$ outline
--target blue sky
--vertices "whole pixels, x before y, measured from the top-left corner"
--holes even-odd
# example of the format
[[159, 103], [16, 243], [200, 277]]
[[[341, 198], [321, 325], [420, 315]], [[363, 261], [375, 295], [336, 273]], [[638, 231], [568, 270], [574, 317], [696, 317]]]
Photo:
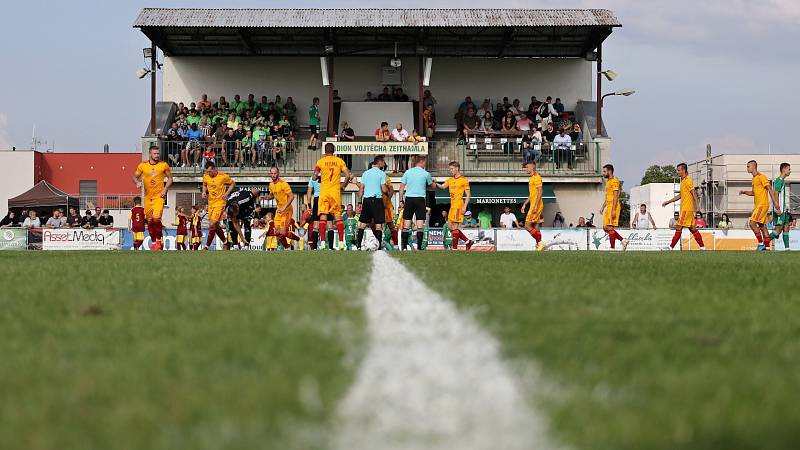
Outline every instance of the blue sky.
[[[795, 82], [800, 67], [796, 42], [800, 41], [800, 0], [601, 0], [505, 1], [502, 7], [564, 8], [571, 7], [611, 8], [623, 24], [604, 45], [605, 68], [613, 68], [620, 76], [607, 89], [630, 87], [638, 91], [633, 97], [608, 99], [603, 117], [614, 140], [612, 159], [627, 188], [638, 184], [646, 165], [701, 159], [709, 142], [717, 153], [766, 152], [769, 144], [773, 153], [797, 153], [794, 105], [798, 98]], [[316, 1], [228, 3], [204, 1], [124, 2], [92, 1], [47, 2], [32, 0], [14, 3], [13, 12], [0, 28], [0, 40], [6, 48], [0, 77], [0, 148], [29, 148], [34, 124], [39, 138], [55, 145], [57, 151], [100, 151], [107, 142], [113, 151], [135, 151], [148, 119], [149, 83], [132, 75], [143, 63], [141, 49], [149, 43], [131, 24], [142, 7], [398, 7], [460, 7], [464, 2], [411, 0], [402, 2]]]

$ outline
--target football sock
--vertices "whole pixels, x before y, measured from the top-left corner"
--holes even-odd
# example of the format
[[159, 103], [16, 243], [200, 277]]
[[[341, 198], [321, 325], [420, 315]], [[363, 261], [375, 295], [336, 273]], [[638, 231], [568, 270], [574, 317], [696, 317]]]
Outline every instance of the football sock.
[[215, 233], [214, 229], [210, 229], [206, 241], [206, 247], [210, 247], [213, 241], [215, 234]]
[[227, 240], [224, 232], [222, 226], [218, 223], [215, 229], [216, 234], [224, 245], [227, 243]]
[[327, 221], [320, 221], [319, 224], [319, 239], [323, 241], [327, 240], [327, 235], [326, 231], [327, 225]]
[[153, 242], [155, 241], [155, 236], [154, 225], [152, 221], [149, 221], [146, 223], [147, 227], [148, 234]]
[[771, 240], [768, 234], [764, 232], [763, 237], [763, 242], [766, 247], [769, 247], [770, 245]]
[[334, 231], [332, 230], [328, 230], [327, 235], [328, 248], [331, 249], [335, 248], [334, 247]]
[[417, 231], [416, 234], [417, 249], [422, 251], [423, 243], [423, 238], [424, 234], [423, 231]]
[[465, 242], [469, 242], [469, 240], [463, 232], [459, 229], [457, 230], [459, 239], [464, 241]]
[[391, 229], [392, 243], [392, 244], [396, 246], [397, 244], [398, 235], [398, 231], [397, 229], [393, 229], [392, 231]]
[[364, 233], [364, 229], [358, 228], [356, 234], [356, 241], [355, 243], [357, 248], [360, 249], [362, 245]]
[[704, 247], [704, 243], [701, 235], [699, 231], [694, 231], [696, 232], [692, 233], [695, 240], [698, 243], [699, 247], [703, 248]]
[[336, 221], [336, 226], [338, 234], [338, 238], [339, 242], [343, 242], [344, 240], [344, 226], [343, 222], [341, 219], [337, 220]]
[[455, 250], [459, 249], [458, 248], [459, 237], [458, 235], [460, 231], [460, 230], [457, 229], [452, 231], [452, 248]]
[[411, 236], [411, 231], [407, 231], [403, 230], [401, 236], [401, 250], [406, 250], [407, 247]]
[[155, 219], [154, 228], [155, 228], [156, 236], [156, 240], [161, 241], [162, 239], [162, 231], [163, 225], [160, 219]]
[[539, 244], [541, 240], [541, 232], [537, 229], [533, 229], [530, 231], [530, 235], [535, 239], [537, 244]]
[[789, 249], [789, 245], [790, 241], [789, 237], [790, 237], [788, 233], [786, 232], [784, 232], [784, 233], [782, 236], [785, 248], [787, 250]]
[[683, 230], [677, 229], [672, 239], [670, 246], [670, 248], [674, 248], [677, 243], [678, 243], [681, 237], [682, 231]]
[[611, 249], [615, 249], [615, 245], [616, 239], [615, 232], [614, 230], [610, 230], [608, 233], [609, 238], [610, 246]]
[[140, 248], [143, 242], [144, 241], [139, 240], [135, 240], [137, 241], [134, 241], [134, 249], [137, 250]]
[[309, 241], [309, 245], [312, 249], [316, 249], [317, 248], [318, 236], [319, 236], [318, 231], [312, 231], [311, 234], [311, 238]]
[[378, 243], [378, 249], [381, 249], [382, 247], [382, 242], [383, 234], [382, 230], [378, 230], [376, 229], [372, 231]]
[[763, 243], [763, 239], [762, 234], [760, 231], [761, 230], [755, 230], [754, 233], [759, 244]]
[[291, 246], [288, 241], [287, 242], [286, 236], [279, 236], [278, 239], [281, 244], [284, 248], [285, 249], [289, 249]]

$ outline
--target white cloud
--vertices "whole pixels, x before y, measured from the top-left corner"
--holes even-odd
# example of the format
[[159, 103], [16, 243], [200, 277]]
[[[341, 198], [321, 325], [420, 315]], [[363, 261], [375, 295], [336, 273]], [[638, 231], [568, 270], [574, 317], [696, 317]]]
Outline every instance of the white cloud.
[[0, 111], [0, 150], [10, 149], [12, 146], [8, 132], [8, 117], [6, 113]]

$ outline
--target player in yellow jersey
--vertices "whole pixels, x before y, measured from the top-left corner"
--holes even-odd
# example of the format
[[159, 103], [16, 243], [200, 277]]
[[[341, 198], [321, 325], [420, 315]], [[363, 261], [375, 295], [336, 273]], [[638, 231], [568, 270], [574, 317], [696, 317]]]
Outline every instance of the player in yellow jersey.
[[280, 178], [280, 172], [278, 168], [274, 166], [270, 170], [271, 183], [270, 184], [267, 199], [276, 201], [276, 210], [273, 225], [266, 230], [265, 236], [275, 236], [285, 249], [291, 248], [291, 244], [287, 240], [287, 238], [298, 242], [301, 238], [295, 234], [290, 228], [293, 222], [293, 207], [294, 195], [289, 184], [284, 180]]
[[543, 184], [541, 176], [537, 170], [537, 163], [533, 160], [524, 162], [523, 166], [529, 176], [529, 196], [521, 207], [521, 212], [526, 214], [524, 225], [525, 229], [529, 232], [536, 242], [536, 250], [543, 250], [542, 238], [540, 230], [541, 223], [543, 222], [542, 216], [544, 208], [543, 197]]
[[210, 246], [216, 234], [219, 239], [228, 250], [227, 238], [221, 220], [227, 205], [227, 199], [235, 187], [235, 182], [230, 176], [223, 172], [218, 171], [213, 161], [208, 161], [205, 166], [206, 172], [203, 176], [202, 193], [202, 197], [207, 199], [208, 204], [207, 209], [207, 213], [209, 225], [209, 231], [205, 247], [206, 251]]
[[750, 218], [750, 227], [754, 233], [759, 244], [756, 250], [761, 251], [769, 250], [771, 239], [766, 225], [768, 221], [767, 217], [770, 209], [770, 199], [772, 199], [774, 210], [779, 217], [782, 213], [780, 205], [776, 200], [777, 196], [768, 178], [763, 174], [758, 171], [757, 163], [754, 159], [747, 163], [747, 170], [752, 176], [752, 190], [748, 191], [741, 190], [738, 195], [745, 195], [754, 197], [754, 209]]
[[453, 249], [457, 251], [459, 239], [466, 242], [465, 250], [469, 251], [472, 247], [474, 242], [468, 239], [461, 229], [465, 214], [471, 199], [471, 193], [469, 181], [460, 171], [460, 165], [457, 161], [453, 161], [447, 166], [452, 176], [442, 183], [437, 183], [438, 189], [449, 189], [450, 197], [450, 207], [448, 215], [448, 226], [452, 234]]
[[139, 164], [133, 176], [133, 180], [137, 187], [144, 189], [144, 209], [148, 227], [148, 232], [152, 241], [151, 250], [159, 250], [163, 249], [162, 239], [163, 235], [163, 225], [161, 221], [166, 195], [173, 182], [171, 170], [168, 164], [160, 160], [160, 148], [156, 145], [151, 145], [149, 149], [149, 160]]
[[[344, 224], [342, 220], [341, 193], [342, 185], [346, 185], [353, 179], [345, 163], [341, 158], [334, 156], [335, 146], [331, 142], [324, 145], [325, 156], [317, 161], [314, 171], [314, 176], [319, 176], [320, 182], [320, 192], [318, 209], [319, 217], [319, 240], [324, 243], [327, 230], [327, 220], [333, 216], [337, 227], [339, 242], [337, 249], [344, 249]], [[342, 173], [346, 174], [343, 184], [340, 179]]]
[[701, 236], [694, 224], [694, 220], [695, 212], [699, 212], [699, 199], [692, 180], [688, 175], [688, 169], [686, 163], [681, 163], [676, 166], [677, 175], [681, 178], [679, 194], [671, 199], [664, 202], [662, 206], [666, 207], [667, 205], [679, 200], [681, 201], [679, 218], [671, 244], [670, 249], [674, 248], [681, 238], [683, 228], [688, 228], [698, 244], [701, 250], [705, 250], [704, 244]]
[[603, 230], [608, 234], [611, 250], [615, 249], [615, 242], [618, 240], [622, 242], [623, 248], [623, 252], [627, 247], [628, 241], [622, 238], [615, 229], [618, 226], [621, 209], [620, 197], [621, 193], [621, 184], [618, 178], [614, 177], [614, 167], [610, 164], [606, 164], [602, 169], [602, 176], [607, 180], [606, 184], [604, 201], [600, 209], [600, 214], [603, 215]]

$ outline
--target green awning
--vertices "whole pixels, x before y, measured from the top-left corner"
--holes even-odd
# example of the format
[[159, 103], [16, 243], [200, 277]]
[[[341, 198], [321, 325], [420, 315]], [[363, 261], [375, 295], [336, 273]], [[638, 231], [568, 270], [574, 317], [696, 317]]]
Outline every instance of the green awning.
[[[471, 204], [522, 204], [528, 197], [528, 183], [471, 183]], [[543, 183], [543, 199], [545, 203], [554, 203], [556, 198], [552, 184], [548, 183]], [[450, 199], [447, 191], [437, 189], [436, 194], [436, 199], [437, 203], [449, 203]]]

